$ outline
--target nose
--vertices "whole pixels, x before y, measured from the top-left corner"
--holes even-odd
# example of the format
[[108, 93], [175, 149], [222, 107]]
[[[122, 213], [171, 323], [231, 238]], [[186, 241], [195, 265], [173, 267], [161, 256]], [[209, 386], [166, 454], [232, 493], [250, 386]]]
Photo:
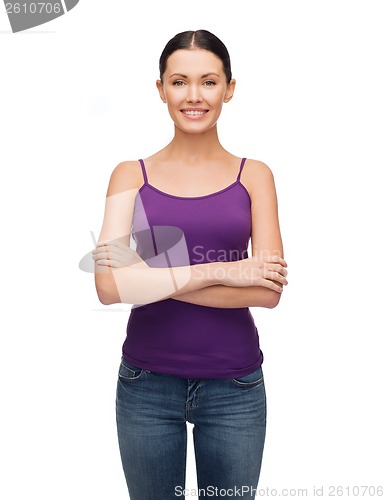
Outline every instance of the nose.
[[200, 102], [202, 101], [202, 97], [200, 94], [199, 88], [196, 86], [192, 85], [189, 87], [189, 91], [187, 99], [188, 102]]

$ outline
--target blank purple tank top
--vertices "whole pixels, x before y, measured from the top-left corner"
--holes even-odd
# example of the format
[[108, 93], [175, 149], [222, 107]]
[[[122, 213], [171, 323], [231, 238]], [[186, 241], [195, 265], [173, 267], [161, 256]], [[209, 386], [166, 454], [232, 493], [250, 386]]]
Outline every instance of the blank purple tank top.
[[[263, 363], [263, 354], [260, 349], [258, 332], [249, 308], [220, 308], [197, 305], [171, 298], [148, 304], [132, 306], [128, 321], [125, 341], [122, 349], [123, 359], [137, 367], [152, 371], [181, 376], [187, 378], [230, 378], [246, 375], [257, 369]], [[177, 267], [217, 261], [237, 261], [248, 257], [248, 246], [251, 235], [251, 200], [247, 190], [239, 180], [246, 158], [242, 158], [237, 180], [227, 187], [211, 194], [197, 197], [180, 197], [163, 192], [148, 183], [144, 162], [140, 159], [144, 180], [135, 200], [132, 228], [132, 236], [136, 243], [136, 252], [152, 267]]]

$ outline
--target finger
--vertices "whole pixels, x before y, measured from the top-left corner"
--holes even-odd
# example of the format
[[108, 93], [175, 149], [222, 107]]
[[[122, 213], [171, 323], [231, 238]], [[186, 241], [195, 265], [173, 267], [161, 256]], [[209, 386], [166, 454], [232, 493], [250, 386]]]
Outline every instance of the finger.
[[93, 256], [93, 259], [96, 260], [105, 259], [109, 259], [109, 255], [108, 252], [102, 251], [98, 251], [100, 252], [96, 252]]
[[100, 266], [109, 266], [110, 262], [110, 261], [105, 259], [102, 259], [95, 261], [96, 264]]
[[126, 248], [115, 248], [114, 252], [111, 253], [111, 255], [114, 255], [116, 260], [120, 260], [119, 261], [128, 265], [132, 263], [135, 263], [142, 260], [138, 253], [128, 247], [124, 247]]
[[105, 260], [108, 260], [111, 267], [122, 267], [126, 265], [119, 255], [118, 256], [116, 252], [109, 252], [108, 255]]
[[105, 251], [104, 247], [100, 246], [97, 247], [96, 247], [92, 250], [92, 254], [94, 255]]
[[108, 244], [110, 242], [107, 240], [100, 240], [99, 242], [98, 240], [96, 247], [98, 247], [103, 246]]
[[109, 260], [108, 263], [109, 261], [109, 266], [112, 268], [119, 268], [124, 267], [124, 263], [123, 265], [120, 261], [116, 260]]
[[119, 261], [115, 260], [106, 259], [102, 259], [98, 261], [96, 261], [96, 264], [103, 266], [107, 266], [113, 268], [118, 268], [123, 267], [121, 263]]
[[104, 246], [107, 246], [107, 248], [114, 249], [117, 251], [121, 251], [125, 252], [130, 251], [134, 251], [126, 244], [118, 240], [112, 240], [114, 241], [109, 241], [104, 243]]
[[117, 250], [116, 246], [110, 242], [108, 243], [97, 250], [97, 253], [107, 255], [107, 258], [111, 259], [113, 255], [114, 256], [117, 255]]
[[114, 241], [113, 243], [109, 242], [104, 248], [110, 255], [114, 254], [115, 255], [119, 255], [125, 257], [123, 256], [131, 255], [131, 253], [137, 253], [128, 247], [121, 243], [117, 245]]
[[276, 281], [283, 284], [283, 285], [287, 285], [288, 282], [284, 276], [277, 272], [270, 272], [267, 277], [268, 279]]
[[94, 251], [96, 252], [92, 252], [92, 256], [94, 260], [97, 260], [99, 258], [105, 258], [102, 256], [107, 256], [107, 254], [103, 251]]
[[[276, 281], [286, 286], [287, 282], [285, 275], [285, 269], [278, 265], [270, 265], [270, 267], [265, 267], [263, 274], [262, 272], [262, 277], [267, 280]], [[279, 270], [272, 270], [273, 267]], [[280, 270], [281, 272], [278, 271]]]
[[272, 257], [271, 261], [279, 264], [283, 266], [283, 267], [287, 267], [287, 263], [286, 262], [282, 257], [278, 256], [273, 256], [273, 259]]
[[138, 257], [136, 253], [132, 255], [126, 252], [116, 249], [110, 252], [109, 253], [109, 258], [112, 259], [116, 260], [122, 263], [127, 263], [134, 262], [138, 260]]
[[118, 255], [113, 251], [100, 250], [92, 257], [96, 260], [101, 260], [99, 259], [106, 260], [120, 260]]
[[272, 281], [267, 279], [263, 279], [262, 284], [262, 285], [279, 293], [282, 293], [283, 289], [283, 288]]
[[283, 276], [286, 277], [288, 273], [287, 269], [279, 264], [271, 264], [266, 268], [269, 270], [274, 270], [274, 271], [279, 273]]
[[99, 244], [94, 248], [93, 253], [102, 252], [104, 252], [108, 250], [109, 246], [108, 244]]

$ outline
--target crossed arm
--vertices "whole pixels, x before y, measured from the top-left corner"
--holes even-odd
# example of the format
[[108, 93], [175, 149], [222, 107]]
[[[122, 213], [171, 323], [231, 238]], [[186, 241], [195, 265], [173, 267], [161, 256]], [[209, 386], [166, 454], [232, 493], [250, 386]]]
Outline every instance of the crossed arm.
[[238, 287], [234, 287], [217, 284], [208, 287], [183, 294], [173, 298], [173, 300], [178, 300], [198, 305], [219, 308], [231, 308], [258, 307], [273, 308], [278, 304], [280, 297], [280, 293], [261, 286]]
[[[273, 175], [268, 166], [261, 162], [247, 160], [255, 164], [255, 173], [252, 185], [251, 196], [252, 234], [251, 239], [253, 256], [260, 256], [262, 252], [268, 251], [283, 258], [283, 246], [280, 231], [278, 213], [278, 205]], [[222, 308], [260, 307], [271, 308], [276, 306], [279, 302], [281, 294], [275, 291], [262, 286], [236, 287], [218, 284], [180, 295], [174, 299], [199, 305]]]
[[[129, 247], [129, 236], [122, 236], [124, 228], [131, 227], [134, 201], [137, 191], [132, 184], [132, 178], [127, 177], [127, 164], [119, 164], [112, 174], [107, 194], [105, 215], [99, 240], [111, 241], [118, 239], [126, 245], [126, 255], [131, 258], [130, 252], [136, 256], [128, 267], [112, 268], [109, 255], [101, 255], [102, 249], [97, 248], [98, 256], [94, 256], [95, 262], [95, 283], [99, 298], [103, 304], [123, 302], [130, 303], [146, 303], [169, 298], [204, 306], [226, 308], [253, 307], [274, 307], [279, 303], [282, 287], [282, 273], [283, 248], [279, 228], [276, 196], [273, 176], [266, 164], [256, 162], [253, 186], [251, 194], [252, 229], [251, 239], [253, 256], [261, 262], [267, 257], [273, 256], [282, 258], [280, 264], [271, 264], [268, 279], [269, 283], [265, 280], [259, 281], [265, 286], [251, 286], [252, 280], [246, 283], [238, 279], [222, 281], [214, 279], [208, 275], [218, 267], [228, 270], [239, 270], [243, 262], [201, 264], [179, 268], [149, 268], [138, 256]], [[271, 288], [272, 283], [279, 286], [280, 292]], [[173, 274], [171, 283], [169, 271]], [[281, 281], [274, 281], [274, 275]], [[175, 279], [180, 286], [175, 287]]]

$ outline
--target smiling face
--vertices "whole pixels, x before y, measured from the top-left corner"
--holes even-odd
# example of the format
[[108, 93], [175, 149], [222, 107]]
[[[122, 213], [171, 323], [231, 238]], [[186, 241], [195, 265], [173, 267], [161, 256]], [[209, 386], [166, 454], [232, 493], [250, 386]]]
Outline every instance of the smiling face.
[[163, 83], [158, 79], [156, 83], [161, 99], [167, 104], [170, 115], [177, 127], [187, 133], [201, 133], [215, 126], [220, 115], [223, 103], [229, 101], [233, 94], [236, 83], [233, 79], [227, 84], [222, 62], [214, 53], [204, 49], [178, 49], [171, 54], [167, 60], [166, 70], [163, 75]]

